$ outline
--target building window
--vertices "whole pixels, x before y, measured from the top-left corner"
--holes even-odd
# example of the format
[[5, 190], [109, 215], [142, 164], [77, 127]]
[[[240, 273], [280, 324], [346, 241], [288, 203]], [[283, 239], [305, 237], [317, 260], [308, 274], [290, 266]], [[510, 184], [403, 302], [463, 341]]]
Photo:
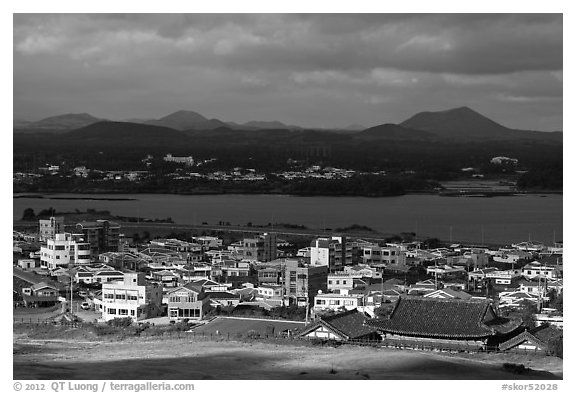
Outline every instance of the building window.
[[130, 314], [131, 316], [135, 316], [135, 311], [134, 310], [130, 310]]
[[108, 314], [114, 314], [115, 316], [116, 312], [116, 309], [114, 308], [108, 308]]
[[128, 310], [126, 309], [119, 309], [118, 312], [119, 310], [119, 315], [128, 315]]

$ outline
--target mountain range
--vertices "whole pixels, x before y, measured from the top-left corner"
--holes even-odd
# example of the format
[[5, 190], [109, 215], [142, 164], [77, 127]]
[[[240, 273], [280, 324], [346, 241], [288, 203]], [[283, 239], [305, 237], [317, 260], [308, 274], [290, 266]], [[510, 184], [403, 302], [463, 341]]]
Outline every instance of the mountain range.
[[[291, 130], [302, 129], [302, 127], [291, 125], [287, 125], [279, 121], [251, 121], [244, 123], [227, 122], [217, 119], [209, 119], [202, 115], [193, 111], [181, 110], [158, 119], [129, 119], [122, 122], [152, 125], [166, 127], [182, 131], [191, 130], [211, 130], [223, 127], [234, 129], [249, 130], [274, 129], [284, 129]], [[91, 125], [95, 123], [109, 120], [94, 117], [86, 113], [79, 114], [65, 114], [46, 118], [35, 122], [19, 119], [14, 121], [13, 128], [22, 131], [32, 131], [36, 132], [40, 131], [61, 132], [68, 131]]]
[[[562, 141], [562, 132], [542, 132], [511, 129], [500, 124], [467, 107], [460, 107], [448, 110], [433, 112], [420, 112], [398, 124], [386, 123], [358, 131], [358, 126], [349, 126], [348, 132], [352, 133], [354, 139], [363, 140], [420, 140], [424, 141], [443, 140], [510, 140], [521, 139]], [[198, 131], [211, 131], [228, 132], [234, 130], [239, 131], [272, 130], [303, 131], [302, 127], [286, 125], [278, 121], [252, 121], [242, 124], [207, 118], [197, 112], [180, 110], [159, 119], [147, 120], [133, 119], [129, 122], [114, 122], [97, 118], [86, 113], [55, 116], [35, 122], [18, 121], [14, 123], [14, 130], [19, 133], [42, 132], [69, 133], [96, 137], [82, 128], [86, 127], [90, 130], [99, 129], [104, 138], [107, 129], [113, 129], [116, 137], [124, 134], [128, 138], [137, 136], [141, 129], [141, 137], [145, 135], [148, 139], [157, 131], [163, 137], [176, 136], [166, 130], [178, 130], [188, 134]], [[97, 123], [99, 127], [89, 127]], [[126, 125], [124, 132], [122, 124]]]

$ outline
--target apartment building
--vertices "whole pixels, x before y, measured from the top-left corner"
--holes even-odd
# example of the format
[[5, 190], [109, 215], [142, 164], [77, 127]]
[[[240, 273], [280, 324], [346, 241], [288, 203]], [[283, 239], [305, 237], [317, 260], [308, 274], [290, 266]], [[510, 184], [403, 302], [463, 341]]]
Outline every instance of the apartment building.
[[65, 228], [64, 223], [64, 217], [51, 217], [45, 220], [41, 219], [39, 221], [39, 239], [41, 242], [45, 241], [49, 239], [54, 239], [56, 234], [60, 234], [64, 233]]
[[316, 266], [306, 265], [297, 260], [284, 260], [284, 274], [283, 279], [286, 295], [291, 303], [303, 306], [312, 300], [319, 290], [325, 292], [327, 289], [327, 284], [328, 266]]
[[265, 233], [254, 238], [245, 238], [241, 243], [241, 248], [238, 250], [240, 255], [239, 256], [246, 260], [264, 262], [268, 262], [277, 258], [277, 237], [275, 233]]
[[329, 238], [325, 237], [313, 239], [310, 248], [310, 264], [313, 266], [326, 266], [331, 270], [339, 270], [346, 266], [354, 265], [358, 263], [358, 254], [359, 248], [357, 242], [350, 242], [345, 236], [333, 236]]
[[395, 246], [364, 245], [361, 250], [362, 262], [369, 265], [372, 264], [401, 265], [406, 265], [406, 254], [402, 251], [401, 247]]
[[92, 222], [83, 222], [76, 224], [76, 231], [83, 234], [85, 241], [90, 244], [91, 251], [93, 256], [97, 256], [98, 254], [111, 251], [115, 252], [119, 251], [120, 235], [120, 224], [106, 220], [97, 220]]
[[78, 235], [68, 233], [54, 234], [54, 239], [47, 239], [46, 244], [41, 246], [40, 253], [40, 264], [42, 268], [55, 269], [60, 266], [67, 266], [71, 264], [86, 264], [91, 262], [91, 253], [90, 244], [86, 242]]

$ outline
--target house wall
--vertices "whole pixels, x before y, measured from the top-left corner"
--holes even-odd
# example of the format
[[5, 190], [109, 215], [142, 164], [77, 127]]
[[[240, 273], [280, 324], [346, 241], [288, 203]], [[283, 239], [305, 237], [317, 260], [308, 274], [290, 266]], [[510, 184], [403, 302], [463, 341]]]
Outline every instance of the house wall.
[[419, 345], [423, 345], [440, 348], [462, 347], [471, 349], [476, 348], [485, 348], [488, 339], [472, 339], [462, 340], [438, 338], [418, 337], [413, 337], [395, 334], [385, 333], [387, 334], [383, 334], [383, 341], [392, 344], [403, 344], [408, 346], [412, 345], [416, 346]]
[[319, 326], [318, 328], [311, 332], [305, 335], [304, 337], [310, 339], [320, 339], [333, 340], [342, 341], [345, 339], [340, 336], [327, 329], [323, 326]]

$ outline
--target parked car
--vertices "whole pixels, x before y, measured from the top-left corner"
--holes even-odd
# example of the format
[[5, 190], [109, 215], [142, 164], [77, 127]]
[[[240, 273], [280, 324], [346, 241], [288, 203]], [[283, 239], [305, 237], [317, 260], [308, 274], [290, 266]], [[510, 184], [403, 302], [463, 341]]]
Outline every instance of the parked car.
[[88, 302], [84, 302], [81, 304], [81, 308], [85, 310], [89, 310], [91, 307], [89, 303]]
[[84, 297], [88, 296], [88, 293], [85, 291], [79, 291], [79, 296]]

